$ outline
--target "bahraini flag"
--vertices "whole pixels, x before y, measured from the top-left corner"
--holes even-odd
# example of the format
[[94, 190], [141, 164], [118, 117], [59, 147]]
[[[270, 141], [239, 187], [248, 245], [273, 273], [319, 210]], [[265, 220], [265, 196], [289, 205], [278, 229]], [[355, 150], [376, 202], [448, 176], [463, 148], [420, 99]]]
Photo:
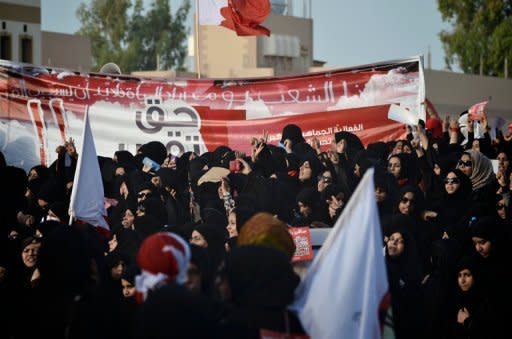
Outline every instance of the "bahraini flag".
[[239, 36], [270, 35], [270, 30], [261, 25], [270, 13], [271, 7], [269, 0], [198, 0], [198, 20], [200, 25], [219, 25], [235, 31]]

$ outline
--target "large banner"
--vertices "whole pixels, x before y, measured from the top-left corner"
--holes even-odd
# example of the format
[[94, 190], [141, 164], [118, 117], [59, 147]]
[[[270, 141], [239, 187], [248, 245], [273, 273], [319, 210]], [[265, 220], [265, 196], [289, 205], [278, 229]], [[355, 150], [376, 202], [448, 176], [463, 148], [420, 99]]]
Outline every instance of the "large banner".
[[88, 109], [98, 155], [111, 157], [116, 150], [128, 150], [135, 154], [140, 145], [155, 140], [163, 142], [171, 153], [176, 155], [184, 151], [207, 152], [223, 144], [240, 151], [250, 151], [250, 138], [269, 133], [269, 142], [277, 144], [281, 137], [280, 132], [285, 125], [292, 123], [300, 125], [308, 142], [315, 136], [326, 149], [337, 131], [350, 131], [358, 135], [365, 144], [380, 140], [385, 141], [403, 136], [403, 125], [388, 118], [389, 106], [395, 104], [422, 117], [424, 97], [424, 82], [421, 58], [407, 59], [297, 76], [229, 80], [225, 79], [160, 79], [87, 73], [0, 61], [0, 148], [9, 164], [27, 169], [36, 164], [49, 164], [56, 159], [55, 149], [71, 137], [79, 143], [84, 112]]

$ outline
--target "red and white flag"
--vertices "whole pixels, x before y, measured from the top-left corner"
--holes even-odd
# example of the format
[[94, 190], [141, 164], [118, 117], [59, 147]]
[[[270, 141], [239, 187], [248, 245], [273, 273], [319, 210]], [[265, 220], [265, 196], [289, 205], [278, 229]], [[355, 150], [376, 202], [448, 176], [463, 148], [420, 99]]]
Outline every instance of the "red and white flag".
[[107, 231], [111, 230], [105, 219], [107, 214], [104, 205], [104, 192], [101, 174], [94, 142], [88, 115], [89, 109], [87, 108], [85, 113], [81, 147], [77, 164], [70, 201], [69, 212], [70, 217], [90, 224], [97, 227], [101, 227]]
[[471, 106], [468, 111], [468, 116], [469, 120], [477, 121], [481, 121], [485, 116], [486, 118], [486, 107], [488, 103], [488, 101], [482, 101], [484, 102], [477, 103]]
[[261, 25], [270, 13], [271, 7], [269, 0], [200, 0], [198, 3], [198, 20], [200, 25], [219, 25], [235, 31], [240, 36], [265, 35], [270, 36], [270, 30]]
[[381, 306], [385, 303], [389, 305], [387, 276], [383, 251], [383, 242], [374, 191], [373, 169], [369, 169], [366, 173], [314, 260], [296, 291], [296, 298], [290, 309], [296, 311], [306, 332], [313, 338], [345, 338], [358, 339], [381, 338], [381, 326], [378, 313], [385, 313]]

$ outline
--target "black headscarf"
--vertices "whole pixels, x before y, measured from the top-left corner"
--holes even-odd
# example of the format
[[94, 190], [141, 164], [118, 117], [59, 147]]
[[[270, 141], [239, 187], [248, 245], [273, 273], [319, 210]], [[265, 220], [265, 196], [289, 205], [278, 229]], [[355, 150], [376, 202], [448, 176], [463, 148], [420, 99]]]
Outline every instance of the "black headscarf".
[[302, 131], [300, 127], [294, 124], [288, 124], [283, 128], [282, 133], [281, 144], [284, 144], [285, 139], [289, 139], [292, 143], [292, 145], [295, 145], [301, 142], [305, 142], [305, 139], [303, 138]]
[[257, 245], [243, 245], [232, 250], [226, 259], [225, 272], [231, 288], [233, 302], [240, 307], [276, 309], [276, 308], [284, 310], [294, 299], [294, 291], [300, 280], [293, 270], [289, 260], [285, 253], [272, 247]]

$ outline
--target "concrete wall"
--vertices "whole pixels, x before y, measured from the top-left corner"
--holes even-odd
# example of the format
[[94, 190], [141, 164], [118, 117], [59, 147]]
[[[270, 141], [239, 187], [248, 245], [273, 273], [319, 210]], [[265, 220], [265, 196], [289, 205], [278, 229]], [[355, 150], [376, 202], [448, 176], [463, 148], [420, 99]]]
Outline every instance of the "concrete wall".
[[512, 79], [507, 79], [442, 71], [430, 70], [425, 70], [426, 96], [433, 104], [442, 117], [447, 114], [452, 115], [458, 115], [462, 112], [468, 109], [471, 105], [491, 98], [488, 108], [488, 113], [490, 117], [500, 116], [508, 121], [512, 121]]
[[51, 66], [73, 70], [87, 72], [91, 70], [92, 60], [90, 39], [86, 37], [52, 32], [42, 31], [42, 64], [46, 66]]

